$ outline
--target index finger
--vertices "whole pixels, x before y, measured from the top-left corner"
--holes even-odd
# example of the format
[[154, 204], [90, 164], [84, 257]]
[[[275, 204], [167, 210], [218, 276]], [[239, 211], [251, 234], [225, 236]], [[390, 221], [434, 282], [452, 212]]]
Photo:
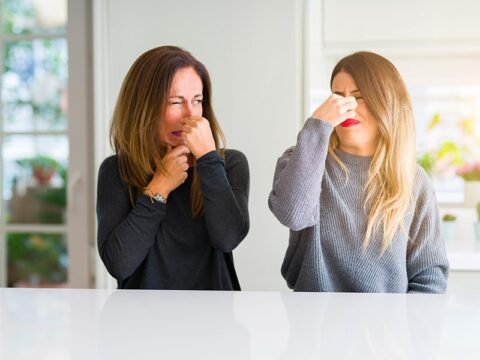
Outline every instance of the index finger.
[[334, 93], [331, 96], [332, 98], [337, 99], [339, 103], [344, 104], [350, 102], [355, 102], [356, 100], [357, 99], [353, 96], [344, 96]]
[[169, 153], [173, 156], [176, 157], [177, 157], [184, 154], [189, 154], [190, 152], [189, 148], [184, 145], [180, 145], [176, 147]]
[[183, 123], [186, 124], [191, 124], [200, 122], [203, 118], [201, 117], [194, 116], [190, 116], [183, 119]]
[[347, 96], [349, 97], [345, 97], [344, 96], [343, 101], [348, 102], [355, 102], [356, 100], [357, 99], [353, 96]]
[[338, 105], [341, 107], [344, 107], [350, 109], [355, 109], [357, 106], [358, 105], [356, 99], [353, 97], [349, 96], [341, 99], [336, 100]]

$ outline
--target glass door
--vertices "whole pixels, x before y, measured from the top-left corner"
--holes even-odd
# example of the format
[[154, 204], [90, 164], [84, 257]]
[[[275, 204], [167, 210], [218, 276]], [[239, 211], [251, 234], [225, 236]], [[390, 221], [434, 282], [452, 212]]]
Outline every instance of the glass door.
[[0, 0], [1, 17], [0, 30], [1, 107], [0, 118], [0, 178], [1, 190], [0, 225], [0, 275], [0, 286], [19, 287], [65, 287], [69, 285], [69, 268], [72, 258], [68, 239], [71, 222], [69, 218], [70, 196], [79, 196], [69, 190], [70, 159], [71, 145], [69, 139], [71, 119], [69, 109], [69, 49], [67, 37], [67, 0]]

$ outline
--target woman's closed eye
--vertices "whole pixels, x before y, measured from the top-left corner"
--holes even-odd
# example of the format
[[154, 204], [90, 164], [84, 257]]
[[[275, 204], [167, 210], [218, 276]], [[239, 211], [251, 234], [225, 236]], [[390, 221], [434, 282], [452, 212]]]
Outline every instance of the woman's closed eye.
[[168, 105], [179, 105], [183, 103], [184, 101], [183, 97], [179, 96], [171, 96], [168, 100]]
[[[184, 102], [180, 100], [176, 100], [174, 101], [169, 101], [168, 104], [171, 105], [182, 105]], [[204, 99], [196, 99], [191, 102], [194, 104], [202, 104], [203, 100]]]

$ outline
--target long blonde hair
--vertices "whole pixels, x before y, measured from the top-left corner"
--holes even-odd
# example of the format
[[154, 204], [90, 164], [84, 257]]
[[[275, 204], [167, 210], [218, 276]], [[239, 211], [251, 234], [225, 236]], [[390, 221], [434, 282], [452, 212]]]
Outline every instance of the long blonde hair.
[[[369, 110], [378, 123], [380, 135], [370, 166], [368, 179], [364, 190], [365, 194], [364, 208], [367, 215], [367, 227], [364, 240], [364, 247], [367, 247], [373, 234], [383, 229], [382, 253], [389, 247], [396, 233], [400, 229], [406, 233], [404, 225], [404, 218], [409, 211], [412, 203], [413, 186], [416, 168], [415, 149], [415, 127], [413, 114], [410, 101], [406, 87], [398, 71], [390, 61], [377, 54], [369, 52], [356, 52], [340, 60], [333, 70], [331, 77], [331, 86], [335, 76], [342, 71], [352, 76]], [[337, 162], [342, 163], [334, 151], [339, 145], [339, 139], [334, 131], [330, 139], [329, 146], [329, 153]]]
[[[175, 73], [182, 68], [192, 67], [201, 79], [203, 87], [202, 114], [209, 122], [217, 150], [225, 146], [224, 136], [213, 111], [211, 100], [211, 83], [209, 75], [204, 65], [197, 60], [188, 52], [180, 48], [172, 46], [162, 46], [150, 50], [142, 54], [133, 64], [127, 74], [122, 84], [113, 115], [110, 131], [110, 141], [118, 157], [121, 178], [128, 184], [130, 199], [133, 205], [137, 197], [149, 183], [167, 150], [166, 145], [161, 142], [158, 135], [159, 124], [165, 112], [169, 90]], [[194, 166], [194, 171], [191, 190], [191, 207], [193, 217], [199, 216], [203, 210], [203, 198], [200, 187], [199, 177]], [[223, 151], [219, 152], [223, 156]]]

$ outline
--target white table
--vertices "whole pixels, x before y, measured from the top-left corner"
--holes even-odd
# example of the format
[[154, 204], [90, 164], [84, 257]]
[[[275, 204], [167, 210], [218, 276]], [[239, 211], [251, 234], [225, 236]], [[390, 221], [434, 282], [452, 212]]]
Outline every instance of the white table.
[[480, 359], [480, 296], [454, 296], [371, 294], [346, 294], [250, 292], [115, 291], [102, 290], [0, 289], [0, 359], [46, 359], [50, 360], [85, 359], [190, 359], [194, 360], [211, 359], [299, 359]]

